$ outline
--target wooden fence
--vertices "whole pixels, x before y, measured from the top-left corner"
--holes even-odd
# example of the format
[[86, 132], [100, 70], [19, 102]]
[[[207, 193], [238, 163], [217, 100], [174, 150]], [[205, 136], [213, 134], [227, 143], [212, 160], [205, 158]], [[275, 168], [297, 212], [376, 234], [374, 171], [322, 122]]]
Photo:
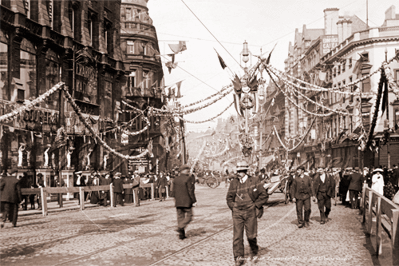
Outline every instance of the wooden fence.
[[[109, 185], [95, 186], [71, 187], [53, 187], [31, 188], [33, 189], [27, 188], [21, 189], [22, 195], [30, 195], [35, 194], [40, 195], [42, 208], [42, 213], [44, 217], [48, 215], [47, 201], [47, 197], [51, 194], [58, 194], [75, 193], [79, 193], [80, 205], [80, 209], [84, 210], [85, 199], [84, 194], [85, 192], [100, 191], [109, 191], [110, 197], [110, 204], [113, 208], [115, 200], [113, 190], [113, 184]], [[151, 200], [154, 200], [154, 183], [143, 184], [145, 183], [140, 183], [140, 188], [151, 188]], [[134, 186], [131, 184], [124, 184], [123, 187], [125, 189], [131, 188]], [[136, 204], [135, 190], [133, 190], [133, 195], [134, 203]], [[62, 207], [62, 200], [60, 203], [60, 207]]]
[[364, 184], [362, 192], [362, 202], [361, 206], [363, 210], [363, 221], [366, 225], [366, 231], [370, 236], [372, 232], [373, 220], [373, 216], [377, 217], [376, 218], [375, 232], [376, 240], [376, 255], [378, 256], [382, 254], [382, 227], [386, 230], [391, 239], [392, 255], [394, 261], [399, 261], [399, 206], [397, 205], [387, 198], [373, 190], [368, 187], [367, 184]]

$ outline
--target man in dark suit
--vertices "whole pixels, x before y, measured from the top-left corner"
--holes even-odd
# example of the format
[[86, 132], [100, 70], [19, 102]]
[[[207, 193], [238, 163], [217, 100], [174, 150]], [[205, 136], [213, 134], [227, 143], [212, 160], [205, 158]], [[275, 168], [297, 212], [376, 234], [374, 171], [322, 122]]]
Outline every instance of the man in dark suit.
[[262, 184], [257, 177], [252, 177], [247, 174], [248, 165], [245, 161], [237, 163], [237, 174], [230, 184], [226, 198], [227, 204], [232, 211], [233, 223], [233, 253], [236, 265], [242, 265], [244, 262], [244, 243], [243, 236], [245, 227], [246, 234], [251, 250], [251, 256], [256, 257], [258, 252], [257, 237], [257, 218], [261, 218], [263, 214], [263, 205], [268, 201], [268, 195]]
[[320, 216], [321, 218], [319, 223], [324, 224], [327, 222], [329, 214], [331, 210], [331, 199], [335, 194], [335, 184], [334, 180], [324, 169], [320, 167], [317, 174], [315, 176], [313, 186], [313, 190], [314, 188], [313, 194], [315, 197], [314, 202], [317, 198], [318, 207], [320, 212]]
[[22, 200], [22, 196], [19, 181], [15, 176], [17, 171], [13, 170], [14, 171], [10, 171], [11, 176], [4, 175], [0, 180], [0, 197], [1, 205], [3, 205], [3, 209], [2, 220], [0, 225], [2, 229], [8, 217], [11, 221], [14, 227], [16, 227], [18, 215], [19, 204]]
[[349, 189], [350, 203], [352, 209], [355, 209], [359, 207], [359, 198], [358, 200], [359, 193], [362, 189], [363, 179], [362, 175], [358, 172], [360, 168], [356, 167], [352, 174], [349, 177], [350, 183], [348, 189]]
[[114, 206], [115, 208], [117, 204], [121, 204], [119, 205], [124, 206], [123, 199], [122, 195], [124, 191], [123, 190], [123, 181], [121, 178], [121, 172], [120, 174], [119, 172], [115, 174], [113, 183], [114, 191]]
[[195, 190], [195, 180], [194, 176], [189, 174], [190, 168], [187, 164], [181, 167], [179, 175], [175, 177], [174, 184], [174, 191], [175, 205], [177, 212], [178, 231], [180, 239], [185, 239], [185, 229], [187, 225], [191, 222], [193, 213], [192, 212], [192, 206], [196, 203]]
[[[309, 221], [311, 210], [311, 205], [310, 198], [313, 197], [312, 181], [310, 177], [304, 173], [304, 167], [298, 167], [296, 176], [292, 179], [292, 183], [290, 187], [290, 193], [292, 196], [292, 200], [296, 203], [296, 207], [298, 222], [298, 228], [307, 227], [309, 226]], [[303, 214], [304, 211], [304, 216]]]

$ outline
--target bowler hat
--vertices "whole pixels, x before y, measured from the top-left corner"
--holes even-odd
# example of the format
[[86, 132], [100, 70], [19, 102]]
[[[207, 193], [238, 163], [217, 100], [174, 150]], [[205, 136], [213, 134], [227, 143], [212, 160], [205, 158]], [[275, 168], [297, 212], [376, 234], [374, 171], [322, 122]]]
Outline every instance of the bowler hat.
[[180, 167], [180, 171], [186, 170], [186, 169], [190, 170], [190, 167], [188, 165], [184, 165]]
[[237, 165], [236, 170], [239, 171], [244, 171], [249, 169], [248, 163], [244, 161], [241, 161], [237, 163]]

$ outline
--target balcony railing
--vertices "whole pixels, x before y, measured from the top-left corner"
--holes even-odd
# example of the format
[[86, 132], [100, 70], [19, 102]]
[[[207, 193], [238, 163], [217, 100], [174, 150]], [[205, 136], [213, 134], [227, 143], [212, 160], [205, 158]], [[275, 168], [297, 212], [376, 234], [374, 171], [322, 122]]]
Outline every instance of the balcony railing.
[[39, 24], [29, 19], [26, 19], [25, 21], [25, 25], [30, 31], [30, 32], [39, 36], [43, 35], [42, 34], [42, 25]]
[[14, 19], [15, 15], [14, 12], [3, 6], [0, 6], [1, 20], [2, 20], [10, 24], [12, 24], [14, 23]]

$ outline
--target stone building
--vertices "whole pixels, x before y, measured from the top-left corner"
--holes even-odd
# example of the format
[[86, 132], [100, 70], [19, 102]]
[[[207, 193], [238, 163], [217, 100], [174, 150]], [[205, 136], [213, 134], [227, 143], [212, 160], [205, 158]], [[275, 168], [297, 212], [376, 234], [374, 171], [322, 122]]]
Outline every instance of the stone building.
[[[145, 111], [150, 107], [161, 108], [164, 104], [164, 95], [162, 94], [163, 82], [163, 72], [161, 58], [159, 51], [157, 35], [151, 19], [147, 5], [148, 0], [122, 0], [121, 9], [121, 20], [120, 25], [121, 47], [123, 54], [123, 60], [125, 68], [125, 82], [122, 87], [122, 98], [131, 105], [137, 108]], [[130, 136], [128, 142], [124, 147], [128, 154], [147, 148], [148, 144], [151, 140], [153, 148], [153, 156], [148, 157], [143, 160], [134, 160], [130, 162], [130, 170], [138, 169], [141, 164], [141, 170], [156, 170], [165, 170], [167, 165], [169, 146], [174, 147], [173, 142], [174, 138], [170, 133], [174, 132], [175, 123], [173, 119], [162, 117], [150, 117], [150, 125], [149, 130], [142, 134], [134, 136]], [[138, 117], [133, 123], [132, 130], [136, 131], [140, 130], [145, 126], [145, 122]], [[128, 121], [138, 115], [126, 107], [124, 121]]]
[[[368, 75], [381, 67], [382, 62], [395, 56], [399, 41], [398, 20], [395, 7], [391, 6], [386, 12], [384, 24], [380, 27], [370, 28], [355, 15], [351, 16], [340, 16], [337, 8], [324, 9], [325, 23], [324, 29], [308, 29], [304, 25], [302, 33], [296, 32], [294, 45], [290, 44], [288, 57], [285, 61], [285, 70], [288, 74], [313, 84], [327, 88], [336, 89]], [[327, 92], [322, 93], [300, 90], [302, 94], [294, 95], [297, 106], [286, 100], [286, 133], [288, 137], [300, 138], [310, 126], [313, 116], [298, 108], [322, 114], [331, 112], [327, 109], [322, 109], [316, 104], [306, 100], [304, 96], [333, 110], [341, 110], [351, 115], [334, 114], [330, 116], [317, 117], [311, 132], [300, 147], [290, 155], [300, 163], [307, 161], [313, 162], [317, 165], [326, 165], [344, 167], [355, 167], [365, 165], [391, 165], [399, 162], [399, 148], [392, 148], [387, 152], [386, 144], [379, 146], [379, 152], [367, 150], [363, 153], [359, 151], [359, 138], [368, 132], [372, 114], [370, 114], [371, 107], [375, 100], [380, 74], [372, 76], [347, 89], [352, 91], [361, 90], [361, 99], [353, 96]], [[377, 140], [384, 130], [393, 133], [397, 130], [395, 126], [398, 121], [396, 107], [397, 101], [391, 92], [389, 98], [389, 116], [384, 128], [384, 121], [380, 119], [375, 131]], [[389, 63], [397, 83], [399, 63], [397, 60]], [[391, 135], [390, 145], [397, 145], [395, 135]], [[333, 165], [334, 158], [338, 165]]]
[[[120, 111], [121, 87], [124, 83], [123, 55], [120, 47], [119, 36], [121, 1], [46, 0], [2, 0], [0, 7], [0, 69], [1, 73], [0, 90], [0, 115], [11, 112], [21, 106], [24, 102], [35, 99], [61, 81], [65, 82], [68, 90], [81, 110], [84, 116], [98, 134], [115, 149], [119, 146], [114, 133], [106, 131], [121, 120]], [[104, 149], [94, 139], [81, 122], [61, 92], [57, 92], [33, 109], [20, 114], [10, 122], [1, 124], [1, 166], [3, 170], [17, 167], [18, 149], [25, 143], [22, 168], [35, 176], [35, 170], [45, 167], [45, 155], [49, 158], [48, 166], [56, 174], [67, 167], [66, 157], [67, 149], [72, 151], [71, 168], [77, 170], [92, 169], [101, 170], [103, 163]], [[55, 141], [63, 140], [64, 144], [54, 145]], [[68, 136], [63, 139], [59, 136]], [[60, 134], [62, 130], [66, 135]]]

